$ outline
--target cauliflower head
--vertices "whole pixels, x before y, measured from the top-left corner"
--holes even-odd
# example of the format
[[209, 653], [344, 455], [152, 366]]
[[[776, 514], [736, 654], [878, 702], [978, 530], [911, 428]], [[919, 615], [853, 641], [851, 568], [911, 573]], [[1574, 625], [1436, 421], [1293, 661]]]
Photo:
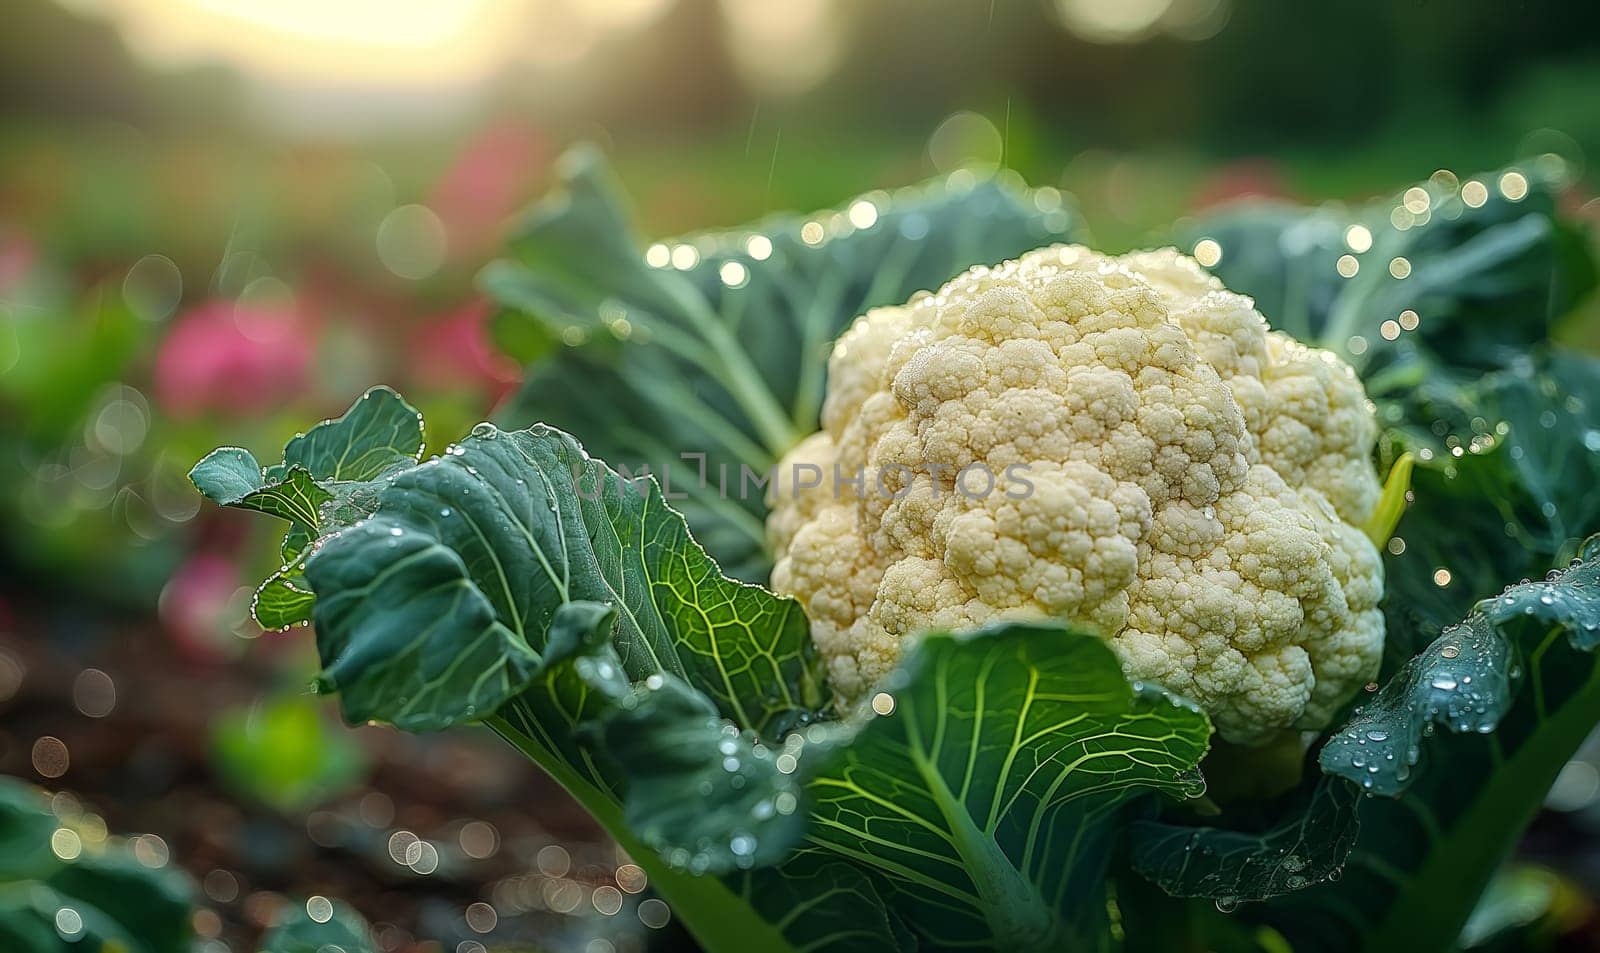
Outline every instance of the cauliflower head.
[[1056, 246], [995, 267], [976, 267], [905, 305], [875, 309], [858, 318], [834, 346], [821, 430], [798, 445], [780, 465], [770, 491], [774, 588], [802, 600], [841, 707], [854, 705], [896, 662], [908, 639], [926, 629], [962, 629], [999, 619], [1057, 617], [1104, 636], [1131, 678], [1153, 680], [1198, 702], [1228, 741], [1250, 745], [1288, 728], [1320, 729], [1359, 685], [1376, 676], [1383, 646], [1382, 569], [1377, 551], [1360, 529], [1381, 493], [1371, 454], [1377, 431], [1372, 407], [1352, 369], [1332, 355], [1271, 331], [1252, 303], [1172, 249], [1109, 258], [1079, 246]]

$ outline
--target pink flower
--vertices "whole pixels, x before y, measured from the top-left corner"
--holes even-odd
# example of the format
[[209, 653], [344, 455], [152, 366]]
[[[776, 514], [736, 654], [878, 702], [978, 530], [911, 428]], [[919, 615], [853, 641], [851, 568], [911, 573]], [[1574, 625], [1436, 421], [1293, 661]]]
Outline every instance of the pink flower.
[[199, 660], [214, 660], [237, 652], [237, 637], [230, 628], [239, 620], [230, 618], [240, 580], [239, 570], [230, 559], [219, 554], [202, 552], [193, 556], [178, 567], [161, 592], [158, 605], [158, 614], [165, 630], [186, 656]]
[[477, 257], [498, 240], [501, 228], [540, 183], [549, 153], [544, 137], [532, 129], [503, 123], [486, 131], [471, 140], [437, 184], [428, 204], [442, 219], [452, 240], [451, 251], [461, 257]]
[[1293, 196], [1279, 165], [1268, 158], [1253, 158], [1233, 161], [1214, 170], [1204, 178], [1191, 202], [1191, 208], [1200, 211], [1244, 199], [1279, 198], [1287, 199]]
[[520, 378], [519, 368], [515, 363], [495, 349], [488, 333], [488, 322], [493, 309], [486, 300], [476, 300], [446, 315], [422, 324], [411, 349], [416, 358], [412, 369], [416, 383], [431, 390], [469, 389], [484, 394], [490, 407], [495, 405], [515, 388]]
[[198, 305], [178, 317], [160, 347], [155, 364], [155, 394], [164, 410], [177, 417], [193, 417], [207, 412], [244, 413], [269, 409], [303, 392], [314, 351], [309, 331], [295, 309], [247, 305], [225, 300], [215, 300]]
[[0, 231], [0, 294], [7, 293], [20, 287], [25, 277], [34, 265], [37, 257], [36, 251], [33, 245], [23, 234]]

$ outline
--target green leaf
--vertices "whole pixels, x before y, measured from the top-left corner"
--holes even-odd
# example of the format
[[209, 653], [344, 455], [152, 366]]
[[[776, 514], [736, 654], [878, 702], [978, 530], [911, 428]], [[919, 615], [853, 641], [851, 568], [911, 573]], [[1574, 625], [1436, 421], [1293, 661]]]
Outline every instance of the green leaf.
[[[927, 635], [886, 684], [872, 709], [853, 722], [810, 726], [771, 748], [719, 724], [714, 712], [669, 678], [653, 680], [625, 708], [603, 717], [598, 749], [628, 774], [625, 802], [629, 829], [691, 872], [783, 862], [754, 876], [788, 883], [804, 865], [833, 857], [858, 870], [910, 932], [896, 944], [919, 941], [931, 947], [1011, 945], [1030, 950], [1092, 940], [1104, 931], [1105, 870], [1121, 807], [1134, 797], [1156, 791], [1190, 797], [1202, 787], [1195, 766], [1206, 748], [1210, 725], [1196, 709], [1153, 688], [1130, 688], [1110, 650], [1098, 639], [1056, 626], [1011, 624], [959, 636]], [[790, 858], [783, 849], [804, 831], [807, 847]], [[878, 926], [872, 942], [886, 942]]]
[[[1543, 582], [1512, 585], [1499, 597], [1481, 602], [1461, 624], [1448, 628], [1365, 705], [1324, 747], [1319, 759], [1325, 771], [1351, 780], [1378, 794], [1393, 796], [1403, 791], [1421, 754], [1423, 737], [1437, 724], [1457, 733], [1492, 733], [1517, 697], [1512, 685], [1519, 673], [1519, 652], [1531, 656], [1533, 704], [1542, 712], [1549, 709], [1540, 662], [1556, 632], [1564, 631], [1573, 649], [1588, 654], [1600, 643], [1600, 538], [1592, 537], [1570, 569], [1553, 573]], [[1520, 647], [1502, 631], [1513, 622], [1523, 626], [1539, 624], [1537, 634], [1546, 641]]]
[[41, 792], [19, 782], [0, 780], [0, 884], [43, 877], [58, 866], [58, 861], [51, 849], [50, 838], [59, 826]]
[[249, 451], [234, 447], [215, 449], [192, 468], [190, 478], [203, 495], [220, 505], [236, 506], [246, 497], [262, 487], [264, 481], [261, 467]]
[[780, 867], [759, 869], [730, 878], [737, 893], [759, 915], [776, 926], [797, 950], [845, 953], [883, 953], [887, 950], [915, 950], [916, 942], [908, 927], [889, 912], [880, 888], [868, 874], [852, 864], [833, 858], [827, 851], [811, 848], [792, 854]]
[[378, 486], [389, 476], [418, 462], [424, 446], [421, 415], [390, 388], [376, 387], [363, 394], [344, 415], [318, 424], [287, 442], [282, 462], [263, 469], [248, 450], [227, 447], [212, 452], [191, 470], [190, 479], [205, 496], [220, 505], [256, 511], [288, 520], [291, 524], [284, 541], [281, 567], [259, 586], [252, 607], [258, 623], [268, 630], [308, 623], [314, 598], [303, 576], [303, 563], [314, 541], [366, 517], [371, 512]]
[[324, 898], [313, 898], [307, 902], [290, 905], [288, 912], [263, 938], [260, 953], [373, 953], [376, 949], [369, 926], [359, 914], [343, 903], [328, 901]]
[[[646, 870], [652, 888], [663, 897], [706, 950], [839, 951], [858, 951], [911, 950], [916, 946], [897, 917], [888, 910], [877, 883], [867, 873], [814, 848], [797, 851], [779, 866], [736, 872], [724, 877], [691, 874], [686, 867], [674, 866], [634, 834], [615, 793], [596, 787], [583, 772], [596, 769], [586, 751], [569, 760], [551, 753], [562, 749], [551, 735], [563, 725], [558, 715], [541, 723], [540, 714], [555, 709], [548, 700], [541, 705], [538, 692], [530, 691], [487, 721], [490, 726], [559, 781], [607, 829], [632, 859]], [[587, 662], [602, 671], [583, 676], [585, 681], [611, 685], [601, 692], [611, 699], [617, 685], [602, 670], [609, 657], [604, 649], [577, 656], [573, 670]], [[602, 718], [609, 708], [601, 704], [574, 717]], [[548, 679], [552, 695], [559, 695], [559, 677]]]
[[1111, 650], [1099, 639], [1048, 624], [1004, 624], [961, 635], [927, 635], [887, 681], [866, 722], [828, 752], [806, 785], [813, 802], [810, 841], [871, 871], [887, 885], [894, 905], [923, 943], [939, 949], [962, 945], [1033, 950], [1092, 944], [1103, 928], [1105, 870], [1116, 814], [1132, 798], [1155, 790], [1185, 798], [1203, 790], [1196, 767], [1207, 748], [1211, 725], [1195, 707], [1153, 688], [1128, 685]]
[[659, 675], [650, 677], [593, 726], [595, 742], [626, 778], [625, 819], [631, 830], [650, 847], [662, 853], [670, 864], [697, 873], [725, 873], [778, 863], [796, 846], [804, 831], [804, 818], [797, 810], [803, 791], [794, 773], [803, 737], [793, 733], [775, 750], [764, 745], [754, 732], [742, 732], [723, 718], [709, 699], [677, 678]]
[[282, 563], [258, 588], [253, 598], [252, 613], [262, 627], [269, 630], [285, 630], [292, 626], [309, 624], [314, 598], [304, 578], [303, 565], [312, 545], [312, 530], [303, 524], [292, 523], [286, 533], [280, 548]]
[[191, 470], [190, 479], [206, 497], [222, 505], [264, 513], [315, 528], [321, 525], [320, 508], [335, 497], [317, 483], [305, 468], [298, 466], [279, 471], [271, 481], [263, 480], [262, 472], [249, 452], [238, 448], [221, 448], [203, 459]]
[[323, 505], [333, 500], [335, 496], [318, 483], [304, 467], [295, 466], [288, 469], [277, 482], [269, 482], [229, 505], [239, 508], [253, 510], [318, 529], [322, 526], [321, 510]]
[[[1581, 549], [1578, 562], [1543, 581], [1513, 585], [1498, 597], [1483, 601], [1465, 621], [1447, 630], [1373, 698], [1321, 752], [1324, 769], [1344, 777], [1370, 779], [1372, 790], [1401, 796], [1363, 798], [1359, 811], [1363, 830], [1340, 881], [1271, 901], [1262, 914], [1303, 950], [1413, 950], [1437, 944], [1438, 937], [1458, 935], [1482, 889], [1540, 806], [1553, 780], [1600, 719], [1600, 671], [1593, 648], [1600, 639], [1600, 540], [1592, 540]], [[1429, 737], [1435, 725], [1447, 730]]]
[[615, 650], [633, 680], [659, 672], [684, 678], [742, 728], [772, 733], [813, 715], [823, 698], [805, 619], [794, 601], [725, 578], [689, 535], [682, 517], [667, 507], [654, 481], [624, 479], [587, 454], [570, 436], [545, 426], [509, 433], [481, 424], [471, 436], [442, 456], [400, 473], [378, 491], [376, 515], [326, 540], [306, 564], [306, 579], [319, 596], [314, 612], [323, 664], [322, 686], [337, 690], [350, 720], [380, 719], [414, 731], [438, 728], [490, 714], [540, 676], [547, 629], [560, 606], [571, 601], [603, 602], [618, 608]]
[[1419, 403], [1424, 434], [1410, 439], [1423, 445], [1412, 478], [1412, 502], [1394, 532], [1404, 550], [1386, 561], [1389, 671], [1410, 658], [1444, 626], [1460, 620], [1477, 600], [1498, 592], [1508, 580], [1536, 576], [1570, 559], [1583, 537], [1600, 529], [1600, 496], [1590, 491], [1600, 478], [1600, 360], [1557, 350], [1523, 362], [1442, 398]]
[[298, 624], [309, 623], [315, 596], [309, 590], [299, 567], [295, 566], [292, 570], [281, 571], [273, 574], [259, 587], [253, 599], [252, 611], [259, 625], [268, 630], [282, 630]]
[[1361, 789], [1342, 779], [1325, 776], [1313, 787], [1305, 803], [1281, 811], [1277, 822], [1259, 831], [1230, 829], [1218, 826], [1194, 826], [1162, 821], [1137, 821], [1130, 827], [1131, 861], [1134, 869], [1173, 896], [1208, 898], [1225, 907], [1282, 895], [1339, 877], [1360, 829], [1357, 809]]
[[72, 863], [66, 864], [46, 881], [52, 890], [90, 922], [89, 909], [100, 914], [102, 935], [111, 938], [124, 931], [137, 941], [129, 950], [177, 951], [186, 949], [192, 936], [190, 921], [194, 891], [186, 876], [171, 869], [152, 870], [123, 850], [100, 853], [87, 852]]
[[113, 949], [136, 953], [182, 953], [191, 943], [192, 884], [182, 874], [170, 869], [152, 869], [136, 860], [119, 839], [102, 846], [87, 840], [70, 818], [57, 818], [42, 792], [16, 781], [0, 778], [0, 948], [10, 953], [54, 953], [69, 949]]
[[375, 387], [367, 392], [341, 417], [324, 421], [286, 443], [283, 458], [285, 467], [301, 466], [319, 481], [369, 482], [416, 463], [420, 458], [424, 444], [422, 415], [391, 388]]
[[[651, 265], [619, 191], [598, 153], [580, 148], [562, 159], [560, 192], [533, 208], [511, 237], [505, 257], [485, 269], [480, 284], [503, 306], [494, 331], [502, 349], [530, 365], [523, 390], [500, 416], [511, 425], [541, 420], [583, 435], [593, 451], [634, 473], [646, 466], [662, 479], [723, 569], [744, 580], [765, 579], [763, 488], [754, 482], [799, 439], [817, 429], [827, 357], [834, 339], [853, 318], [874, 306], [904, 302], [918, 291], [935, 289], [970, 265], [996, 263], [1052, 241], [1066, 241], [1076, 222], [1069, 210], [988, 181], [964, 190], [937, 185], [861, 197], [839, 211], [777, 216], [738, 230], [689, 236], [654, 247], [682, 267]], [[871, 206], [871, 225], [851, 225], [867, 210]]]
[[[1534, 169], [1519, 170], [1528, 182], [1528, 196], [1514, 202], [1497, 189], [1498, 172], [1470, 179], [1488, 188], [1480, 207], [1467, 206], [1460, 191], [1430, 182], [1414, 187], [1427, 195], [1425, 217], [1406, 210], [1420, 205], [1417, 191], [1352, 209], [1337, 205], [1306, 209], [1279, 205], [1243, 205], [1204, 216], [1179, 230], [1177, 239], [1186, 249], [1203, 237], [1219, 242], [1222, 258], [1211, 270], [1232, 290], [1252, 296], [1270, 324], [1297, 339], [1333, 350], [1356, 368], [1374, 399], [1402, 399], [1417, 385], [1438, 380], [1442, 371], [1470, 377], [1474, 371], [1507, 365], [1547, 337], [1552, 324], [1595, 284], [1595, 266], [1574, 232], [1555, 217], [1560, 184]], [[1408, 309], [1418, 317], [1416, 328], [1387, 337], [1383, 332], [1384, 321], [1398, 321]], [[1337, 261], [1352, 254], [1360, 266], [1352, 278], [1343, 277]]]

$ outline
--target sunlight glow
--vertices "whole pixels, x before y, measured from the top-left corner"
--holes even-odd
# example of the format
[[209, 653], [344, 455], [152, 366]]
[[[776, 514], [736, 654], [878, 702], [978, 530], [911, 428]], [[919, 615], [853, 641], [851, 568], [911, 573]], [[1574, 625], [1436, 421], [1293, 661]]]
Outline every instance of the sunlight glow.
[[455, 0], [449, 3], [396, 3], [385, 0], [101, 0], [95, 5], [121, 27], [131, 47], [146, 60], [163, 65], [221, 63], [267, 81], [322, 87], [405, 88], [467, 85], [482, 82], [511, 62], [524, 61], [541, 66], [562, 66], [587, 54], [603, 31], [642, 27], [663, 13], [672, 0]]
[[374, 0], [165, 0], [105, 0], [104, 9], [121, 24], [132, 48], [154, 63], [179, 65], [219, 62], [270, 80], [333, 85], [408, 85], [473, 83], [509, 60], [523, 3], [518, 0], [457, 0], [451, 4], [395, 3]]

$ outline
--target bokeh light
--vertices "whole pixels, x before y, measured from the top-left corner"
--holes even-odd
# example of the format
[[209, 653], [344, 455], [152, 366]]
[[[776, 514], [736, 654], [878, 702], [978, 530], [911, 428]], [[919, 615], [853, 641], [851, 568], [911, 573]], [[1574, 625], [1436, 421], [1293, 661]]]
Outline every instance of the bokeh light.
[[378, 256], [385, 267], [401, 278], [419, 280], [431, 276], [443, 263], [447, 249], [447, 239], [443, 222], [435, 212], [423, 205], [412, 204], [396, 208], [384, 218], [378, 229], [376, 239]]

